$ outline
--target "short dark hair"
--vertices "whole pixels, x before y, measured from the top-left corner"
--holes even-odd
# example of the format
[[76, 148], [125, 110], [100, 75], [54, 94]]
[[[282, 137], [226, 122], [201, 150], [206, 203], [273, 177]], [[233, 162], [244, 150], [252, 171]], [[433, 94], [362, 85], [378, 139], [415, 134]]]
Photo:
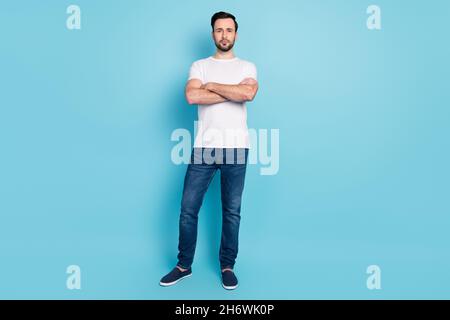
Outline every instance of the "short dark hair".
[[238, 28], [238, 24], [234, 15], [231, 14], [231, 13], [220, 11], [221, 12], [216, 12], [211, 18], [211, 26], [214, 32], [214, 25], [216, 21], [216, 20], [221, 19], [231, 18], [234, 22], [235, 26], [235, 30], [237, 33]]

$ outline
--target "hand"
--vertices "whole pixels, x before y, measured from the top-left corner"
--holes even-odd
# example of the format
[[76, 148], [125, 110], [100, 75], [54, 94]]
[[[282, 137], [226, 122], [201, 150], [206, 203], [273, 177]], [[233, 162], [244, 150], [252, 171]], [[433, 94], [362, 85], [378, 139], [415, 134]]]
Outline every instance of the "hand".
[[213, 89], [214, 83], [210, 82], [208, 83], [207, 83], [203, 85], [202, 84], [202, 88], [209, 91], [213, 91]]
[[239, 84], [248, 85], [253, 85], [257, 83], [257, 81], [255, 79], [251, 78], [246, 78], [239, 83]]

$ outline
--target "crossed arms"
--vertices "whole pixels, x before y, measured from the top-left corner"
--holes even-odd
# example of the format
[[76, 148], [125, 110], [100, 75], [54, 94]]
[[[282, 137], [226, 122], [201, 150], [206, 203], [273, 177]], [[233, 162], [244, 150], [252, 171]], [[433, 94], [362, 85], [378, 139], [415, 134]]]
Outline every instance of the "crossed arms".
[[190, 105], [195, 104], [208, 105], [228, 101], [241, 102], [252, 101], [258, 90], [258, 84], [256, 80], [252, 78], [245, 78], [243, 81], [236, 85], [228, 85], [211, 82], [204, 84], [198, 79], [192, 79], [187, 82], [185, 90], [186, 99]]

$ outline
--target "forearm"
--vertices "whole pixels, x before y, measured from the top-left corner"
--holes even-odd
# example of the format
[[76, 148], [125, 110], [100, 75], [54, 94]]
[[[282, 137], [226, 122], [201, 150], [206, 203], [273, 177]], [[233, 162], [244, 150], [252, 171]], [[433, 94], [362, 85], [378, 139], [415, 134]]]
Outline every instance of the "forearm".
[[199, 89], [191, 89], [186, 93], [186, 97], [189, 104], [196, 104], [207, 105], [214, 104], [227, 101], [229, 99], [227, 99], [219, 94], [202, 88], [197, 88]]
[[244, 84], [234, 85], [228, 85], [216, 83], [207, 83], [206, 89], [223, 97], [229, 100], [237, 102], [243, 102], [252, 100], [254, 95], [253, 88], [249, 85]]

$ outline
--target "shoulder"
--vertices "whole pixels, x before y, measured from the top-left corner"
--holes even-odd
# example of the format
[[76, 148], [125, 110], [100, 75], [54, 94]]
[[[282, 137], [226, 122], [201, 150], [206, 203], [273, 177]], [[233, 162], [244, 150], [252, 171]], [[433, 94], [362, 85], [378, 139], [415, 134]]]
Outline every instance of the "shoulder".
[[207, 62], [208, 64], [209, 58], [202, 58], [204, 59], [200, 59], [193, 62], [192, 65], [199, 66], [205, 65]]
[[255, 63], [252, 62], [248, 60], [242, 59], [239, 58], [240, 63], [244, 66], [250, 68], [255, 68], [256, 70], [256, 66]]
[[242, 68], [243, 76], [247, 78], [252, 78], [256, 80], [258, 72], [256, 66], [253, 62], [246, 60], [240, 59], [240, 61]]

